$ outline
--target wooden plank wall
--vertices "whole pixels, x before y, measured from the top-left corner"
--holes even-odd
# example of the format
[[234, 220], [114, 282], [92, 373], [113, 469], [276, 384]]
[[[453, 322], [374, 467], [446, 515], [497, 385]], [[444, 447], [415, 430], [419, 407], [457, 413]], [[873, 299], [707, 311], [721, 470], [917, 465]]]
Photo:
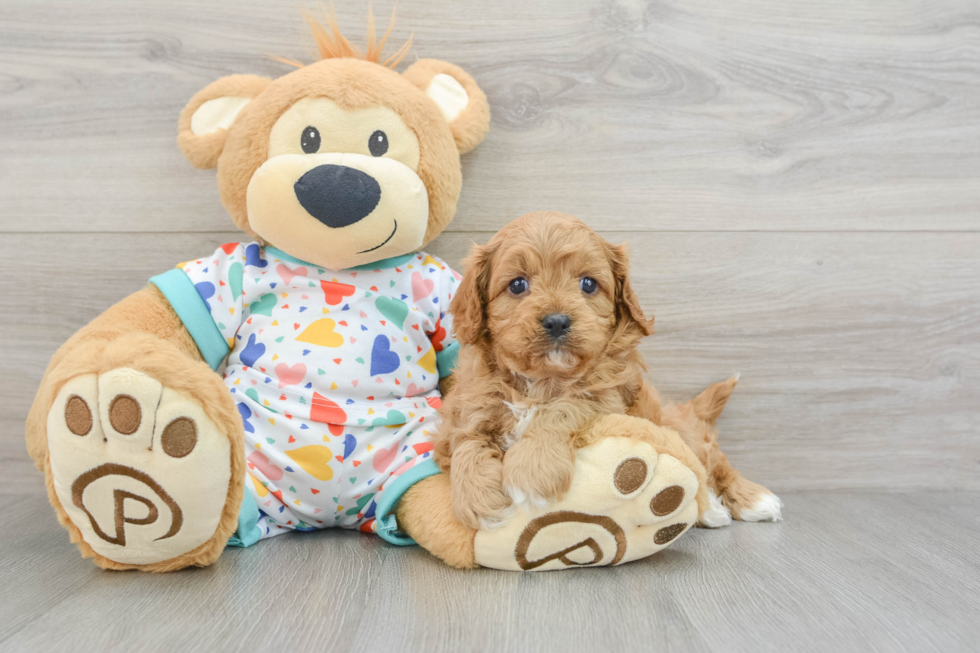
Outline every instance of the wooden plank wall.
[[[632, 244], [634, 283], [658, 330], [644, 345], [654, 383], [667, 395], [687, 399], [704, 386], [738, 372], [743, 378], [721, 421], [723, 446], [747, 475], [777, 490], [980, 488], [980, 31], [980, 8], [962, 0], [908, 2], [767, 0], [635, 0], [457, 1], [415, 0], [401, 3], [392, 42], [415, 36], [414, 56], [449, 59], [471, 72], [491, 98], [493, 121], [487, 141], [464, 160], [465, 185], [456, 220], [430, 250], [457, 264], [468, 248], [523, 212], [547, 208], [577, 214], [611, 240]], [[0, 5], [0, 234], [7, 248], [0, 258], [0, 326], [6, 371], [1, 377], [0, 457], [7, 493], [38, 493], [41, 481], [23, 451], [23, 421], [48, 357], [72, 332], [156, 273], [239, 237], [219, 204], [213, 173], [193, 170], [175, 147], [176, 114], [194, 92], [221, 75], [248, 72], [277, 76], [288, 70], [266, 55], [304, 58], [312, 46], [293, 4], [226, 0], [152, 2], [26, 0]], [[337, 2], [340, 21], [356, 42], [363, 30], [367, 3]], [[373, 7], [384, 18], [392, 5], [386, 0]]]

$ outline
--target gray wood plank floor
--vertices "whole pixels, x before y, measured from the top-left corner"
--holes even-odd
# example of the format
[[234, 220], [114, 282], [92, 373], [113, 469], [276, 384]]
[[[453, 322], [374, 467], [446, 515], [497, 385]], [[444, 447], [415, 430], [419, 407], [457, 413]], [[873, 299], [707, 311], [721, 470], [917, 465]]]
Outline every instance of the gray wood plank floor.
[[[468, 248], [525, 211], [549, 208], [577, 214], [613, 241], [632, 243], [635, 285], [658, 330], [643, 346], [653, 382], [669, 396], [685, 399], [710, 383], [741, 371], [742, 380], [720, 423], [724, 448], [745, 474], [783, 495], [787, 522], [693, 532], [656, 558], [612, 569], [541, 575], [451, 571], [418, 549], [398, 549], [358, 534], [330, 532], [289, 536], [225, 554], [215, 567], [162, 576], [102, 572], [79, 557], [46, 505], [42, 479], [25, 455], [22, 424], [47, 359], [73, 331], [163, 269], [240, 237], [219, 204], [213, 173], [192, 170], [175, 147], [177, 113], [194, 92], [221, 75], [246, 72], [277, 76], [287, 71], [267, 54], [304, 58], [311, 45], [293, 2], [256, 0], [21, 0], [0, 4], [0, 232], [7, 250], [0, 260], [0, 332], [7, 370], [0, 378], [0, 499], [8, 509], [0, 542], [0, 650], [385, 650], [972, 651], [980, 640], [980, 190], [980, 9], [974, 0], [539, 0], [413, 0], [401, 4], [393, 41], [415, 36], [414, 56], [444, 58], [469, 70], [488, 93], [494, 115], [487, 142], [464, 159], [464, 188], [456, 220], [431, 249], [456, 266]], [[342, 27], [358, 42], [368, 3], [337, 2]], [[384, 18], [392, 5], [382, 0], [373, 9]]]
[[245, 550], [228, 550], [212, 568], [152, 576], [129, 572], [104, 572], [80, 560], [41, 496], [26, 497], [11, 505], [0, 540], [4, 579], [0, 587], [0, 648], [6, 651], [229, 651], [252, 650], [325, 651], [709, 651], [757, 653], [761, 651], [972, 651], [980, 634], [980, 596], [980, 493], [975, 492], [867, 493], [792, 493], [783, 495], [792, 518], [779, 524], [740, 524], [714, 531], [697, 529], [657, 556], [615, 568], [539, 574], [451, 570], [418, 548], [397, 548], [363, 534], [334, 531], [286, 535]]

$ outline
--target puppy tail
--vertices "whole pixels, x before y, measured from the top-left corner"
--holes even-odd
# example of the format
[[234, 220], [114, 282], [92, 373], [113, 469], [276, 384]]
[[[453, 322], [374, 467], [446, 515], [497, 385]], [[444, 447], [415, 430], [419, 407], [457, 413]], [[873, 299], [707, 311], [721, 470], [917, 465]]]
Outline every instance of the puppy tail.
[[630, 415], [646, 419], [658, 425], [663, 425], [663, 415], [661, 399], [659, 393], [645, 378], [640, 389], [633, 405], [626, 413]]
[[738, 381], [739, 376], [735, 376], [724, 382], [716, 383], [710, 386], [689, 403], [696, 416], [709, 424], [713, 425], [717, 421]]

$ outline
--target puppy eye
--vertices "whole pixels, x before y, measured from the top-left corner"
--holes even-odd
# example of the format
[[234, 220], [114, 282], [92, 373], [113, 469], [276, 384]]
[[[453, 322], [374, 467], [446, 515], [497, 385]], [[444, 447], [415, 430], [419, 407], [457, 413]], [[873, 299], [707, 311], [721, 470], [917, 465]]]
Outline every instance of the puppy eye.
[[598, 289], [598, 284], [596, 280], [592, 278], [588, 277], [583, 277], [580, 282], [580, 286], [581, 290], [587, 294], [591, 294], [595, 293]]
[[319, 150], [321, 142], [321, 138], [318, 130], [312, 126], [308, 126], [303, 132], [301, 139], [301, 146], [304, 152], [310, 154], [315, 153]]
[[512, 280], [509, 284], [508, 289], [514, 295], [520, 295], [528, 290], [528, 283], [526, 279], [521, 277]]
[[389, 147], [388, 138], [384, 131], [380, 130], [376, 130], [371, 136], [369, 140], [368, 145], [371, 155], [375, 157], [379, 157], [383, 155], [387, 152]]

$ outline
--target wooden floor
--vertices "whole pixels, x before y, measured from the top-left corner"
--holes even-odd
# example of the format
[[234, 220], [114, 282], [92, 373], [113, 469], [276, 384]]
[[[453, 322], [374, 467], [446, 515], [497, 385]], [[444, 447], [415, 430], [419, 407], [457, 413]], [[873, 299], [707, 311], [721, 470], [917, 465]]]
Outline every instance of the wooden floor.
[[392, 547], [369, 535], [335, 531], [285, 535], [244, 550], [228, 550], [212, 568], [152, 576], [129, 572], [104, 572], [80, 560], [41, 496], [28, 497], [8, 508], [7, 528], [0, 532], [0, 559], [4, 560], [0, 593], [0, 649], [7, 651], [180, 651], [185, 653], [252, 650], [313, 651], [708, 651], [757, 653], [761, 651], [977, 651], [980, 607], [980, 493], [810, 493], [784, 494], [791, 518], [779, 524], [740, 524], [714, 531], [696, 529], [659, 555], [616, 568], [520, 574], [490, 570], [462, 572], [449, 569], [421, 549]]
[[[78, 556], [46, 506], [42, 480], [25, 453], [22, 425], [46, 362], [70, 334], [155, 274], [240, 236], [219, 204], [214, 173], [193, 170], [175, 147], [177, 114], [193, 93], [221, 75], [248, 72], [276, 76], [288, 71], [267, 55], [303, 58], [311, 47], [293, 2], [258, 0], [21, 0], [0, 3], [0, 274], [0, 332], [6, 369], [0, 377], [0, 498], [8, 509], [0, 538], [0, 650], [535, 650], [836, 650], [977, 650], [980, 634], [980, 280], [980, 9], [974, 0], [537, 0], [411, 0], [400, 4], [393, 42], [415, 35], [413, 55], [447, 59], [470, 71], [488, 93], [494, 117], [486, 143], [464, 158], [464, 188], [456, 220], [430, 249], [456, 265], [468, 248], [525, 211], [554, 208], [580, 216], [611, 240], [632, 244], [634, 284], [658, 331], [643, 346], [654, 385], [680, 399], [738, 371], [742, 379], [720, 423], [724, 448], [746, 475], [776, 490], [787, 502], [785, 523], [694, 532], [654, 559], [616, 569], [545, 575], [450, 572], [421, 551], [395, 549], [365, 536], [330, 532], [291, 536], [225, 555], [214, 568], [158, 577], [100, 572]], [[368, 4], [337, 1], [341, 23], [357, 42]], [[373, 9], [386, 16], [391, 0], [378, 0]]]

